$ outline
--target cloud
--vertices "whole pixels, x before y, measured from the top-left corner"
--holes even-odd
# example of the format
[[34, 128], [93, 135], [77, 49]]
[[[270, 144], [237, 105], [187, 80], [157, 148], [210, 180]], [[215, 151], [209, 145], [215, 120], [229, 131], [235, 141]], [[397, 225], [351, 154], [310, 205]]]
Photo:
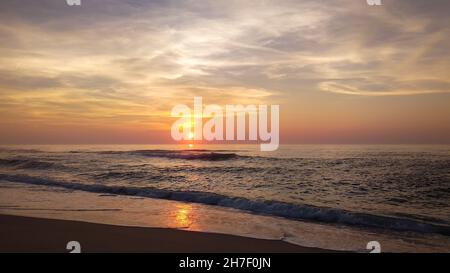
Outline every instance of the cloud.
[[28, 107], [30, 113], [46, 113], [55, 118], [63, 114], [66, 119], [92, 118], [116, 115], [123, 120], [133, 117], [144, 123], [149, 121], [142, 113], [161, 116], [170, 109], [175, 99], [196, 95], [201, 95], [219, 103], [233, 97], [238, 101], [289, 101], [296, 93], [336, 93], [345, 95], [378, 96], [448, 93], [450, 64], [448, 51], [450, 47], [449, 18], [445, 11], [449, 8], [449, 1], [385, 0], [384, 7], [368, 7], [364, 1], [344, 0], [334, 1], [296, 0], [288, 1], [176, 1], [101, 0], [84, 1], [80, 8], [69, 7], [61, 0], [30, 1], [22, 0], [5, 0], [0, 2], [0, 48], [0, 95], [3, 111], [15, 112], [19, 102]]
[[0, 70], [0, 88], [3, 89], [15, 90], [24, 91], [39, 90], [59, 87], [63, 86], [62, 82], [56, 78], [34, 75], [29, 75], [12, 71], [4, 70]]
[[[72, 72], [97, 73], [99, 69], [107, 77], [119, 74], [124, 76], [123, 82], [134, 81], [138, 78], [150, 85], [159, 80], [184, 78], [199, 82], [212, 82], [209, 78], [219, 78], [222, 84], [259, 87], [254, 82], [271, 80], [285, 87], [283, 80], [297, 77], [306, 81], [317, 79], [317, 89], [304, 91], [321, 91], [323, 86], [329, 86], [330, 79], [339, 78], [341, 83], [348, 79], [345, 84], [359, 91], [353, 94], [370, 94], [371, 90], [364, 90], [362, 86], [353, 86], [352, 79], [356, 77], [394, 77], [398, 80], [407, 81], [411, 74], [425, 81], [433, 81], [441, 79], [448, 75], [435, 75], [435, 70], [448, 71], [448, 58], [445, 49], [449, 45], [448, 18], [442, 11], [449, 4], [444, 1], [430, 1], [425, 4], [421, 1], [387, 1], [382, 9], [371, 8], [361, 2], [341, 0], [330, 3], [309, 0], [305, 1], [248, 1], [207, 1], [201, 4], [194, 1], [86, 1], [80, 11], [66, 6], [61, 1], [44, 1], [39, 3], [27, 1], [2, 1], [2, 20], [10, 22], [10, 27], [3, 27], [1, 31], [10, 37], [3, 45], [5, 54], [11, 62], [20, 61], [38, 71], [42, 65], [62, 73]], [[33, 64], [30, 59], [21, 57], [24, 52], [46, 54], [45, 58], [35, 58]], [[246, 70], [251, 73], [249, 82], [245, 80]], [[399, 94], [409, 94], [401, 90], [388, 91]], [[423, 66], [434, 66], [433, 72]], [[391, 83], [378, 83], [387, 85], [383, 89], [387, 90]], [[406, 76], [405, 67], [410, 71]], [[429, 93], [426, 87], [422, 92]], [[410, 94], [421, 93], [416, 90]]]

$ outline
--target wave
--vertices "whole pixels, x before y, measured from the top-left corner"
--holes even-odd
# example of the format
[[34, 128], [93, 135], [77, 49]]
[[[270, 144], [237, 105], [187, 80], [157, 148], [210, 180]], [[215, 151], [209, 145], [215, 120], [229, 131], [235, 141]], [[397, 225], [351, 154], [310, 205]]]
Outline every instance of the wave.
[[54, 169], [62, 169], [67, 167], [61, 164], [51, 162], [43, 161], [28, 159], [0, 159], [0, 166], [13, 167], [13, 168], [24, 169], [37, 169], [41, 170]]
[[145, 150], [123, 151], [104, 151], [99, 153], [104, 154], [123, 154], [136, 155], [148, 157], [157, 157], [173, 159], [196, 160], [213, 161], [217, 161], [233, 159], [240, 157], [235, 153], [225, 153], [221, 151], [216, 151], [196, 149], [197, 150]]
[[450, 226], [424, 222], [420, 220], [379, 215], [352, 212], [329, 208], [322, 208], [309, 205], [303, 205], [274, 201], [266, 201], [252, 200], [241, 197], [234, 197], [208, 192], [184, 191], [177, 191], [153, 188], [149, 187], [136, 187], [112, 186], [97, 184], [69, 183], [43, 178], [24, 175], [16, 175], [0, 174], [0, 180], [19, 183], [50, 186], [98, 193], [137, 196], [143, 197], [164, 199], [205, 204], [238, 209], [260, 214], [276, 216], [297, 220], [304, 220], [317, 221], [327, 223], [397, 230], [398, 231], [409, 231], [427, 233], [436, 233], [450, 236]]

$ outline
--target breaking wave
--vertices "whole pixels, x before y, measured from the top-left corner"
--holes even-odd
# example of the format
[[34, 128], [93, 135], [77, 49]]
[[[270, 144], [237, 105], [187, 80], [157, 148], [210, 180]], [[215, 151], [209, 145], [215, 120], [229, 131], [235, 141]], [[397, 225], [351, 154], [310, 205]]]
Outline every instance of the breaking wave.
[[103, 154], [121, 154], [136, 155], [148, 157], [163, 158], [176, 159], [193, 160], [216, 161], [226, 160], [233, 159], [239, 157], [236, 153], [212, 152], [208, 150], [202, 150], [196, 149], [198, 150], [144, 150], [126, 151], [122, 152], [118, 151], [110, 151], [100, 152]]
[[83, 191], [106, 194], [112, 194], [136, 196], [181, 201], [205, 204], [238, 209], [255, 213], [283, 217], [298, 220], [305, 220], [316, 221], [335, 224], [341, 224], [365, 227], [380, 228], [401, 231], [410, 231], [428, 233], [437, 233], [450, 236], [450, 226], [424, 222], [420, 220], [405, 218], [399, 218], [388, 216], [351, 212], [337, 209], [314, 207], [315, 206], [293, 204], [275, 201], [264, 201], [252, 200], [245, 198], [228, 196], [209, 192], [177, 191], [159, 189], [148, 187], [112, 186], [97, 184], [93, 184], [71, 183], [24, 175], [14, 175], [0, 174], [0, 180], [19, 183], [50, 186]]

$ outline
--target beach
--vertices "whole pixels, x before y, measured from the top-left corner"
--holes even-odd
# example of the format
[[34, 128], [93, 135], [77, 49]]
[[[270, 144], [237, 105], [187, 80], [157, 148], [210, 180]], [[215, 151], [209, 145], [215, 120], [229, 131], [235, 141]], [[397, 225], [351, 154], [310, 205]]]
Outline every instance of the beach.
[[[6, 147], [0, 150], [0, 214], [27, 217], [21, 225], [15, 220], [2, 221], [3, 246], [9, 246], [11, 251], [67, 251], [65, 245], [69, 241], [79, 241], [83, 250], [91, 252], [300, 252], [332, 251], [368, 252], [368, 243], [374, 241], [381, 243], [383, 252], [448, 252], [450, 244], [447, 206], [445, 202], [447, 178], [443, 174], [449, 158], [447, 147], [363, 146], [288, 146], [269, 157], [264, 156], [248, 146], [240, 145], [235, 147], [208, 147], [204, 149], [185, 150], [172, 146], [29, 146], [25, 148]], [[401, 172], [394, 168], [399, 164], [405, 165]], [[92, 242], [93, 246], [88, 248], [81, 241]], [[39, 243], [33, 243], [33, 237], [41, 238]], [[47, 237], [56, 232], [59, 236]]]
[[313, 253], [332, 252], [323, 249], [304, 247], [277, 240], [257, 239], [239, 236], [201, 232], [195, 232], [164, 228], [152, 228], [119, 226], [64, 220], [47, 219], [7, 215], [0, 215], [0, 252], [67, 253], [66, 244], [75, 238], [81, 245], [81, 252], [107, 252], [112, 253], [116, 252], [149, 253], [249, 253]]
[[359, 253], [450, 253], [450, 54], [450, 1], [439, 0], [243, 1], [185, 1], [119, 0], [99, 1], [67, 0], [25, 1], [0, 1], [0, 60], [0, 252], [69, 252], [67, 245], [81, 245], [81, 252], [262, 253], [332, 252]]

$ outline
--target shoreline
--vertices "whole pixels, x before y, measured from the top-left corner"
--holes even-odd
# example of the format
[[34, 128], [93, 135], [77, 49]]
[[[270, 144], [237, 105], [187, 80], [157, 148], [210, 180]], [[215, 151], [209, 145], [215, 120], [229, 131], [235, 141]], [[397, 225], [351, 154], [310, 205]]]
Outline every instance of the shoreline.
[[[212, 234], [226, 238], [236, 237], [241, 238], [254, 238], [308, 248], [304, 249], [267, 248], [262, 250], [258, 247], [253, 249], [239, 247], [239, 240], [234, 239], [234, 248], [223, 249], [222, 242], [213, 240], [220, 248], [214, 249], [204, 247], [200, 249], [194, 248], [175, 249], [156, 247], [152, 252], [206, 252], [289, 252], [314, 252], [321, 251], [367, 252], [367, 242], [376, 240], [382, 244], [383, 252], [449, 252], [450, 237], [432, 234], [404, 233], [380, 230], [370, 230], [302, 221], [297, 221], [264, 215], [252, 214], [243, 211], [199, 204], [159, 199], [112, 195], [103, 195], [75, 190], [71, 191], [60, 191], [47, 186], [24, 185], [1, 180], [2, 186], [0, 193], [0, 215], [6, 215], [0, 221], [0, 253], [3, 241], [22, 236], [5, 218], [11, 215], [35, 219], [16, 226], [18, 230], [27, 225], [35, 225], [36, 219], [54, 219], [54, 222], [63, 221], [92, 223], [120, 228], [114, 234], [122, 234], [121, 227], [134, 227], [160, 231], [161, 236], [169, 237], [173, 234], [193, 233]], [[41, 224], [32, 229], [25, 230], [21, 233], [40, 231], [46, 231], [46, 225]], [[61, 249], [62, 242], [58, 243], [57, 251], [64, 253], [66, 241]], [[194, 245], [198, 242], [191, 238], [188, 242]], [[93, 227], [89, 227], [83, 236], [90, 233]], [[114, 235], [102, 240], [115, 240]], [[183, 240], [179, 239], [177, 244], [184, 244]], [[78, 240], [72, 237], [63, 240]], [[139, 252], [150, 252], [148, 248]], [[3, 231], [6, 229], [13, 230], [9, 233]], [[103, 251], [116, 251], [111, 248]], [[129, 248], [128, 252], [137, 251]], [[163, 233], [159, 230], [170, 230]], [[28, 243], [22, 243], [23, 247]], [[23, 248], [23, 253], [27, 248]]]
[[305, 247], [279, 240], [261, 239], [232, 235], [164, 228], [137, 227], [101, 224], [78, 221], [49, 219], [0, 214], [0, 252], [5, 253], [9, 252], [16, 253], [67, 253], [66, 244], [70, 241], [78, 241], [81, 245], [81, 251], [88, 253], [94, 252], [163, 253], [330, 253], [335, 251], [317, 248]]

